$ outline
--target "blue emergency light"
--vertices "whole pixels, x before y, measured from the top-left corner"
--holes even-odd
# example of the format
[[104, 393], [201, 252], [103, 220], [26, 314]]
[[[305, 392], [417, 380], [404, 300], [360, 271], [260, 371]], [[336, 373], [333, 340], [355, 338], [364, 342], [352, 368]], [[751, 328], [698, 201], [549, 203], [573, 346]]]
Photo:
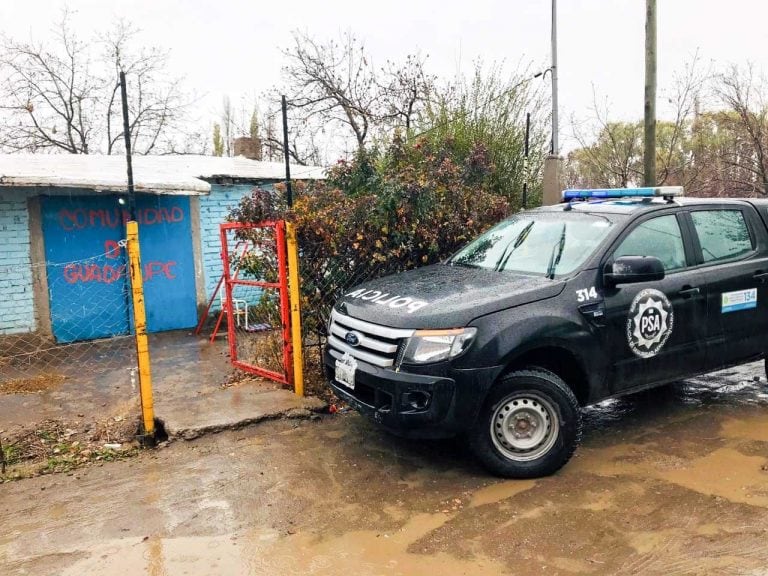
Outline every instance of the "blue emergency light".
[[616, 188], [611, 189], [607, 188], [601, 189], [568, 189], [563, 191], [563, 201], [578, 199], [601, 199], [624, 198], [648, 198], [657, 197], [670, 198], [683, 196], [683, 186], [665, 186], [663, 187]]

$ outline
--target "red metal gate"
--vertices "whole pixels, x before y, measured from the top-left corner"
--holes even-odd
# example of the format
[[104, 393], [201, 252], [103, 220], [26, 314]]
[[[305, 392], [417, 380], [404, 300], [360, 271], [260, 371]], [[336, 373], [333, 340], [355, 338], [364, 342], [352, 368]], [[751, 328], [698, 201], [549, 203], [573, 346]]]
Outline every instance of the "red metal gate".
[[[253, 224], [225, 223], [220, 225], [221, 254], [223, 266], [223, 288], [222, 309], [227, 317], [228, 342], [231, 363], [241, 370], [289, 385], [293, 384], [292, 351], [285, 221], [265, 221]], [[265, 366], [261, 355], [244, 353], [248, 346], [258, 346], [277, 333], [282, 350], [282, 366]], [[264, 307], [279, 310], [279, 326], [272, 326], [269, 321], [261, 322], [254, 310], [263, 311]], [[263, 291], [276, 291], [277, 301], [272, 300], [270, 294]]]

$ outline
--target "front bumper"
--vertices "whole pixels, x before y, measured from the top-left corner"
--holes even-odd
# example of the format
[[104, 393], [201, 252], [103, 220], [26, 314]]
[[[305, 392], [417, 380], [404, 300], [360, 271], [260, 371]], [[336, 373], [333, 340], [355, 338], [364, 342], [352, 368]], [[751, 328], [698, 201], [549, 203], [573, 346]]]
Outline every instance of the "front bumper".
[[417, 368], [424, 373], [407, 372], [377, 367], [358, 360], [354, 390], [335, 381], [335, 358], [325, 349], [323, 359], [325, 374], [334, 392], [358, 411], [396, 435], [415, 438], [442, 438], [455, 436], [473, 425], [488, 390], [502, 368], [455, 369], [447, 362]]

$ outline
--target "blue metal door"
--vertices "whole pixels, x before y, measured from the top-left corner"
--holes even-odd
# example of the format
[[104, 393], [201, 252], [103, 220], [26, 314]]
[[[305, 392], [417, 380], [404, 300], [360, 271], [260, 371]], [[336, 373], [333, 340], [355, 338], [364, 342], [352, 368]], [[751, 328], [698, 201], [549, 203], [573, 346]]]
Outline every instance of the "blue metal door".
[[[115, 196], [73, 196], [69, 197], [44, 197], [42, 202], [43, 232], [46, 255], [52, 329], [58, 342], [68, 342], [127, 334], [130, 330], [130, 303], [125, 251], [117, 245], [125, 236], [124, 224], [128, 215]], [[137, 195], [137, 207], [148, 329], [153, 332], [194, 327], [197, 320], [192, 235], [188, 197]]]
[[154, 332], [195, 327], [197, 320], [197, 309], [189, 197], [174, 196], [140, 195], [137, 200], [137, 215], [143, 272], [148, 330]]
[[57, 342], [68, 342], [108, 337], [129, 333], [128, 284], [126, 276], [125, 251], [117, 244], [124, 236], [122, 208], [113, 196], [92, 196], [88, 197], [43, 197], [42, 202], [42, 227], [46, 258], [46, 267], [52, 329]]

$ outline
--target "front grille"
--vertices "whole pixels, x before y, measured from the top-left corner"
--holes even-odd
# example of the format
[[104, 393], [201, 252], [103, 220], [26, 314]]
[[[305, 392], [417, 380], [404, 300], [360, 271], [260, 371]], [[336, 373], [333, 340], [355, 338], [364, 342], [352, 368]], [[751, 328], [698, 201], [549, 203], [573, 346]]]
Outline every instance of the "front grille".
[[[401, 341], [413, 335], [414, 330], [392, 328], [363, 321], [332, 311], [328, 340], [331, 355], [340, 359], [344, 353], [348, 353], [353, 357], [367, 363], [382, 367], [390, 367], [394, 365]], [[348, 333], [353, 333], [357, 338], [357, 346], [350, 345], [345, 339]]]

